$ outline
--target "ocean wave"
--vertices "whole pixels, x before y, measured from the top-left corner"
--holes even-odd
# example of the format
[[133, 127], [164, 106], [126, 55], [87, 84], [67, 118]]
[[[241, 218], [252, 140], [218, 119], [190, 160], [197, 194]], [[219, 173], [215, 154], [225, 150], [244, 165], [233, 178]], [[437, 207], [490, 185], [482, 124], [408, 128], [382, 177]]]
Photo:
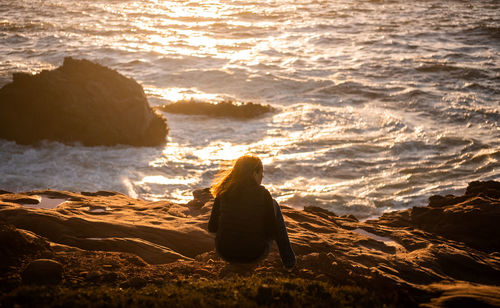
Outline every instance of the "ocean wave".
[[484, 36], [487, 38], [492, 39], [498, 41], [496, 42], [500, 41], [500, 26], [497, 25], [499, 24], [481, 24], [467, 29], [463, 31], [464, 34], [468, 36], [470, 35], [474, 40], [478, 40], [478, 36]]
[[468, 80], [478, 79], [485, 78], [489, 78], [490, 74], [487, 70], [469, 67], [463, 67], [446, 63], [435, 63], [433, 64], [423, 64], [416, 68], [417, 71], [427, 73], [438, 73], [442, 72], [447, 73], [447, 78], [452, 77]]
[[30, 38], [26, 36], [19, 34], [14, 34], [16, 35], [11, 35], [6, 38], [5, 41], [8, 44], [18, 44], [28, 42], [30, 41]]
[[390, 97], [391, 101], [399, 102], [402, 107], [410, 107], [410, 111], [411, 110], [419, 109], [414, 107], [421, 107], [420, 110], [427, 110], [429, 106], [434, 104], [432, 103], [441, 99], [441, 97], [436, 93], [426, 91], [419, 89], [412, 88], [408, 88], [391, 94]]
[[255, 11], [241, 10], [239, 11], [231, 14], [228, 16], [236, 17], [239, 19], [243, 20], [260, 21], [273, 21], [285, 18], [289, 17], [288, 16], [287, 12], [281, 12], [279, 11], [271, 13], [269, 12]]
[[373, 87], [361, 84], [357, 82], [347, 81], [348, 82], [343, 82], [330, 86], [315, 91], [323, 94], [332, 95], [330, 94], [343, 95], [347, 94], [350, 95], [358, 95], [363, 96], [370, 99], [377, 99], [386, 97], [386, 89], [380, 89]]

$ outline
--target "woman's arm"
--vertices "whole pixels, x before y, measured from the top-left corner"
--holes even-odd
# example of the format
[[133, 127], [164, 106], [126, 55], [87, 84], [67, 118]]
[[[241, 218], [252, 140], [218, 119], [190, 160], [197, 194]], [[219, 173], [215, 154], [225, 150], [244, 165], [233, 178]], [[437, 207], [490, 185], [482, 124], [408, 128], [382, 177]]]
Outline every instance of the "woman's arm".
[[212, 233], [216, 233], [218, 228], [220, 211], [220, 200], [217, 196], [214, 201], [214, 202], [211, 214], [208, 225], [208, 231]]
[[275, 217], [274, 202], [271, 195], [268, 190], [264, 188], [264, 193], [263, 193], [265, 208], [265, 213], [264, 217], [265, 223], [265, 234], [270, 237], [274, 237], [276, 232], [275, 231], [276, 221]]

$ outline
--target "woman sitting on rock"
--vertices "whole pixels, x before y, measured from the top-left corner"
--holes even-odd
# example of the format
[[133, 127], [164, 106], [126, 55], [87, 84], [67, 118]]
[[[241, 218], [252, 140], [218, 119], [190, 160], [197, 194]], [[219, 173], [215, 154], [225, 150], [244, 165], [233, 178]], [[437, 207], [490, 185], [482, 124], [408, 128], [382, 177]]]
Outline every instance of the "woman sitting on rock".
[[258, 157], [251, 155], [246, 155], [239, 158], [230, 169], [221, 171], [211, 189], [215, 199], [208, 227], [210, 232], [216, 233], [215, 245], [217, 253], [226, 261], [235, 264], [256, 263], [264, 259], [270, 251], [272, 240], [276, 241], [284, 267], [290, 270], [296, 264], [296, 258], [290, 244], [284, 221], [279, 205], [271, 196], [268, 190], [261, 185], [263, 174], [263, 166], [261, 161]]

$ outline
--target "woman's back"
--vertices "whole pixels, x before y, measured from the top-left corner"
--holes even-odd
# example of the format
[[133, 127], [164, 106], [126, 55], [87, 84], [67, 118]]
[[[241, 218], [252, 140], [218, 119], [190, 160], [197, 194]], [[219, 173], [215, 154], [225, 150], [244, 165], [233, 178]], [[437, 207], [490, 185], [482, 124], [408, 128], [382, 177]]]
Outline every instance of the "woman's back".
[[240, 188], [224, 194], [216, 199], [214, 203], [214, 212], [209, 222], [209, 230], [212, 232], [217, 232], [216, 239], [216, 245], [218, 250], [227, 259], [237, 262], [245, 262], [254, 260], [264, 253], [268, 246], [268, 242], [272, 239], [274, 224], [274, 211], [272, 198], [268, 191], [263, 187], [254, 183], [248, 183]]
[[263, 167], [262, 162], [258, 157], [251, 155], [246, 155], [237, 159], [231, 168], [221, 171], [211, 189], [215, 199], [208, 227], [209, 232], [217, 233], [215, 241], [217, 253], [228, 262], [241, 263], [253, 263], [268, 255], [273, 238], [276, 242], [285, 268], [292, 268], [295, 264], [295, 255], [290, 244], [284, 220], [279, 206], [266, 189], [261, 184], [263, 177]]

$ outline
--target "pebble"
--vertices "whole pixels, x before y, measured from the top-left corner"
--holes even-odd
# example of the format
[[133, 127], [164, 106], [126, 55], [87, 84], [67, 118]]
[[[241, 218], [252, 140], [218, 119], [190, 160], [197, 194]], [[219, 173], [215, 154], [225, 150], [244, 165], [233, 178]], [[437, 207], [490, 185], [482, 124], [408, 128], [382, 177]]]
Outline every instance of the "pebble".
[[24, 270], [21, 275], [23, 283], [28, 284], [56, 284], [60, 283], [62, 279], [63, 269], [62, 264], [54, 260], [50, 259], [38, 259], [31, 262]]

